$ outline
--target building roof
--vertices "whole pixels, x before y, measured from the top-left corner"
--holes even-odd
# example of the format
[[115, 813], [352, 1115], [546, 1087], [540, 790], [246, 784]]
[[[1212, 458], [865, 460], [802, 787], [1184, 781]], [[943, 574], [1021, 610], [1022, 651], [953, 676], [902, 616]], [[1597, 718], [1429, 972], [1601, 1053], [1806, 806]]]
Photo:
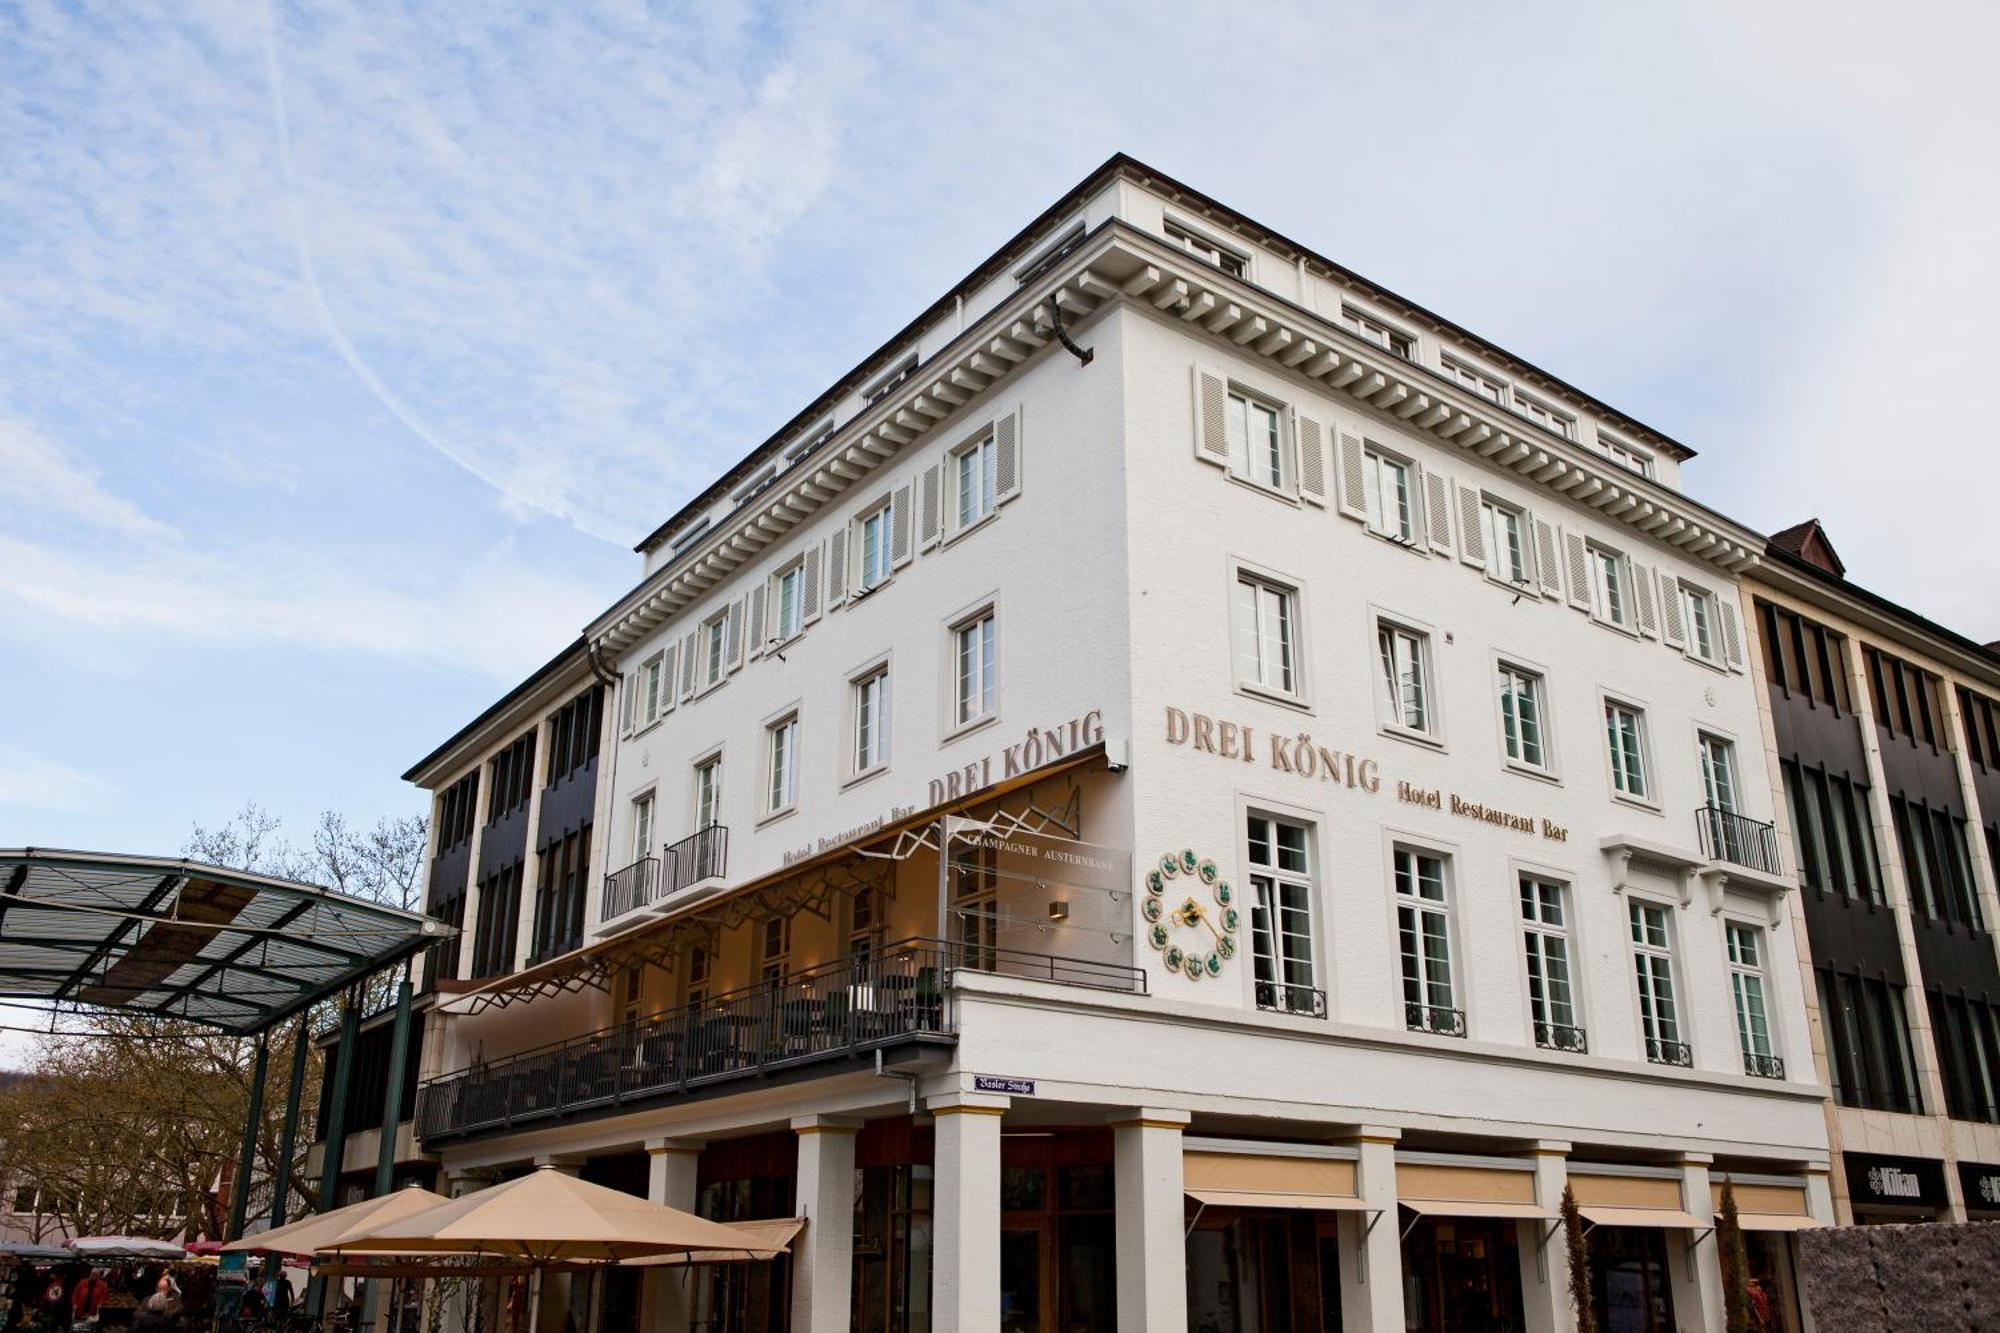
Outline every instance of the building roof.
[[1832, 545], [1820, 520], [1814, 517], [1770, 535], [1769, 542], [1772, 547], [1798, 557], [1836, 576], [1845, 576], [1845, 566]]
[[403, 781], [417, 782], [455, 749], [519, 703], [588, 659], [588, 644], [580, 635], [558, 653], [404, 772]]

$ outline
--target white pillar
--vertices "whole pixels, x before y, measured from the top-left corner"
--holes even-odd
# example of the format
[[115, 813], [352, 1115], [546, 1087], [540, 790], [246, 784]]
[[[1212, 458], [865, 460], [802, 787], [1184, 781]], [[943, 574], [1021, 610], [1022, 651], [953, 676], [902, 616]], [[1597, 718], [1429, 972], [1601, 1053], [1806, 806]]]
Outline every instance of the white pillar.
[[[1528, 1333], [1574, 1333], [1576, 1322], [1570, 1300], [1567, 1253], [1557, 1220], [1529, 1219], [1518, 1222], [1518, 1242], [1525, 1325]], [[1566, 1158], [1572, 1144], [1561, 1141], [1539, 1141], [1531, 1146], [1535, 1165], [1534, 1202], [1554, 1213], [1558, 1213], [1567, 1179]]]
[[1186, 1253], [1184, 1221], [1182, 1135], [1191, 1117], [1185, 1111], [1139, 1108], [1114, 1122], [1118, 1333], [1187, 1333]]
[[1680, 1158], [1682, 1208], [1699, 1220], [1699, 1228], [1691, 1232], [1668, 1232], [1667, 1239], [1669, 1277], [1677, 1326], [1683, 1330], [1722, 1330], [1726, 1324], [1718, 1244], [1713, 1230], [1714, 1212], [1709, 1169], [1713, 1157], [1708, 1154], [1685, 1154]]
[[[699, 1142], [655, 1138], [644, 1143], [648, 1158], [648, 1200], [693, 1214], [698, 1205]], [[697, 1271], [688, 1266], [646, 1268], [642, 1281], [641, 1326], [650, 1333], [687, 1333], [690, 1317], [690, 1286]]]
[[808, 1222], [793, 1250], [791, 1333], [846, 1333], [851, 1316], [851, 1302], [856, 1122], [811, 1114], [793, 1119], [791, 1125], [797, 1135], [796, 1209]]
[[1366, 1210], [1341, 1216], [1341, 1292], [1345, 1333], [1401, 1333], [1405, 1326], [1401, 1266], [1401, 1225], [1397, 1203], [1394, 1151], [1400, 1132], [1393, 1127], [1363, 1126], [1349, 1142], [1358, 1149], [1357, 1190]]
[[1001, 1124], [1009, 1098], [971, 1093], [951, 1093], [927, 1099], [926, 1106], [935, 1118], [935, 1153], [933, 1207], [933, 1333], [999, 1333], [1000, 1206], [999, 1195]]

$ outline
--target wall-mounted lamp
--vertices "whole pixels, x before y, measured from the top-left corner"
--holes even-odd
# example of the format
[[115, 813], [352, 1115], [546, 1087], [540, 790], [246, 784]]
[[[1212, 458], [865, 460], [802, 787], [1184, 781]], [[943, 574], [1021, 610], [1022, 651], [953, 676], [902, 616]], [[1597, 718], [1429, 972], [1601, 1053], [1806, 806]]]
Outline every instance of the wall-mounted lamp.
[[1051, 900], [1046, 907], [1049, 920], [1058, 922], [1067, 921], [1069, 914], [1069, 903], [1065, 900]]

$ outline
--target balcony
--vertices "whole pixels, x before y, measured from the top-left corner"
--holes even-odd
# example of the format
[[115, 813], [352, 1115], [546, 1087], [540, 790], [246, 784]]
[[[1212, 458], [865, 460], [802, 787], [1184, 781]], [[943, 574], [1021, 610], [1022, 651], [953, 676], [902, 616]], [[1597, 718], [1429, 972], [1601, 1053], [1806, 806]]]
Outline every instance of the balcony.
[[710, 824], [667, 848], [664, 853], [667, 881], [664, 894], [671, 896], [706, 880], [726, 875], [728, 827], [718, 824]]
[[1746, 1052], [1743, 1056], [1744, 1067], [1747, 1075], [1783, 1081], [1786, 1076], [1783, 1058], [1772, 1055]]
[[1327, 1018], [1327, 1001], [1325, 990], [1293, 984], [1261, 980], [1255, 983], [1256, 1004], [1260, 1010], [1321, 1019]]
[[861, 957], [849, 958], [734, 992], [704, 1004], [672, 1010], [427, 1081], [418, 1089], [417, 1133], [427, 1145], [526, 1126], [614, 1113], [768, 1080], [796, 1070], [826, 1072], [886, 1048], [952, 1044], [957, 1037], [951, 995], [956, 970], [981, 971], [1087, 987], [1144, 993], [1145, 971], [1131, 966], [910, 938]]
[[1588, 1053], [1587, 1036], [1584, 1028], [1572, 1025], [1537, 1021], [1533, 1024], [1536, 1045], [1541, 1048], [1579, 1054]]
[[661, 879], [659, 858], [646, 857], [606, 877], [601, 905], [600, 922], [608, 922], [653, 901], [657, 895]]
[[1773, 876], [1782, 875], [1776, 831], [1773, 825], [1747, 818], [1733, 811], [1707, 804], [1695, 812], [1703, 853], [1711, 860], [1725, 862]]
[[1406, 1026], [1408, 1030], [1462, 1038], [1466, 1036], [1466, 1019], [1464, 1010], [1407, 1001], [1405, 1006]]
[[1647, 1059], [1652, 1063], [1680, 1067], [1693, 1067], [1692, 1047], [1685, 1042], [1648, 1037], [1645, 1042]]

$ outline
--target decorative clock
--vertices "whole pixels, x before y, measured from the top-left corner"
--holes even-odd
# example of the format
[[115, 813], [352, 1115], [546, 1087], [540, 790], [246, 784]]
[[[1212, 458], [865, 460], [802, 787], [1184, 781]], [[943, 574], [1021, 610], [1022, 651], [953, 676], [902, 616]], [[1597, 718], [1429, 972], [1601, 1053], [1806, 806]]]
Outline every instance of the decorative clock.
[[1145, 878], [1146, 892], [1140, 903], [1147, 941], [1160, 952], [1167, 967], [1194, 980], [1220, 977], [1226, 962], [1236, 955], [1240, 918], [1231, 884], [1222, 877], [1216, 862], [1185, 849], [1163, 854]]

